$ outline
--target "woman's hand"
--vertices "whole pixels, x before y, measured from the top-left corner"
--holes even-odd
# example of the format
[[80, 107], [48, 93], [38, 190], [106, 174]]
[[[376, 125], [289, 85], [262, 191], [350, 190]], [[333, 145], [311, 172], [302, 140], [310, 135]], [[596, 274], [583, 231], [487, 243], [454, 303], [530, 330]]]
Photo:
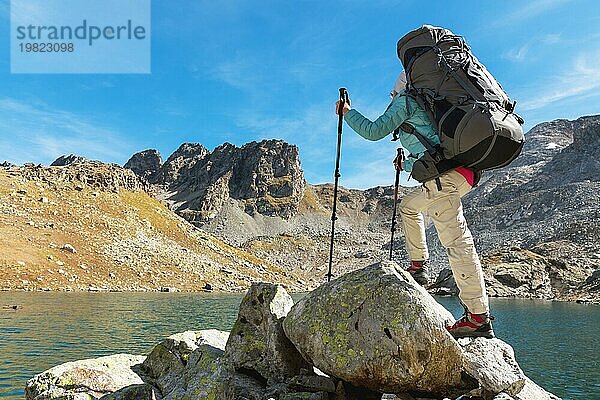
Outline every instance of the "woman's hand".
[[[350, 101], [346, 101], [348, 102], [344, 102], [344, 106], [342, 110], [342, 115], [346, 115], [344, 114], [351, 109]], [[338, 114], [340, 102], [339, 99], [336, 103], [336, 105], [335, 112], [337, 116], [339, 113]]]

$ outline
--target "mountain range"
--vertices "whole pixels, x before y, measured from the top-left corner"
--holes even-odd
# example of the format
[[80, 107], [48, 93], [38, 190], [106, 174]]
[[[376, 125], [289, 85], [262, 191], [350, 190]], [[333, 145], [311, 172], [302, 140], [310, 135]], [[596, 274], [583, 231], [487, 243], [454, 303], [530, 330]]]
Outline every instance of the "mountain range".
[[[587, 116], [573, 121], [559, 120], [537, 125], [526, 134], [526, 143], [521, 155], [508, 167], [484, 173], [481, 182], [463, 199], [465, 214], [485, 268], [486, 281], [491, 295], [547, 298], [552, 299], [598, 299], [600, 286], [600, 240], [599, 172], [600, 116]], [[327, 271], [333, 188], [332, 184], [314, 185], [305, 182], [298, 147], [280, 140], [264, 140], [239, 147], [226, 143], [211, 151], [197, 143], [184, 143], [164, 161], [158, 151], [150, 149], [134, 154], [122, 169], [114, 165], [111, 174], [137, 177], [140, 191], [152, 197], [205, 235], [214, 235], [222, 241], [281, 269], [303, 289], [312, 289], [322, 282]], [[343, 188], [339, 191], [333, 272], [336, 276], [387, 257], [390, 244], [390, 223], [393, 195], [393, 187], [377, 187], [365, 190]], [[432, 226], [428, 224], [427, 235], [431, 250], [431, 265], [435, 274], [447, 268], [447, 260]], [[57, 171], [94, 165], [83, 158], [72, 155], [59, 157], [48, 170]], [[394, 259], [400, 263], [406, 263], [402, 232], [397, 232], [394, 248]], [[436, 287], [444, 292], [456, 290], [443, 272]], [[25, 168], [7, 165], [3, 169], [12, 172]], [[414, 189], [400, 188], [400, 197]]]

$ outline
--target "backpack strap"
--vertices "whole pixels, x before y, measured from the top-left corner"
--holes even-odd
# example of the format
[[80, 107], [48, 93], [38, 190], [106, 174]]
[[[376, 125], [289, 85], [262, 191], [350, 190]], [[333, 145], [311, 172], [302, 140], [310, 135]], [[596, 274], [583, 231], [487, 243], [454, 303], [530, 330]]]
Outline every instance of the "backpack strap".
[[405, 132], [415, 136], [419, 141], [426, 149], [427, 151], [436, 162], [438, 162], [444, 159], [441, 153], [439, 146], [434, 144], [417, 130], [416, 130], [414, 126], [404, 121], [396, 130], [400, 129]]

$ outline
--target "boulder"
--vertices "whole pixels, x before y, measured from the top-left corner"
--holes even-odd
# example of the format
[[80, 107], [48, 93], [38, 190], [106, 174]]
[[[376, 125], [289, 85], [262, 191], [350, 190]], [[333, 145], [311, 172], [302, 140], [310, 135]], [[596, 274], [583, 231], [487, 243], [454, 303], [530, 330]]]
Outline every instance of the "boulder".
[[525, 384], [522, 390], [517, 394], [514, 397], [515, 400], [560, 400], [560, 398], [549, 392], [545, 390], [536, 384], [528, 378], [525, 378]]
[[264, 283], [258, 283], [251, 286], [241, 303], [237, 320], [233, 327], [226, 346], [225, 351], [228, 361], [235, 370], [248, 371], [253, 371], [269, 383], [279, 382], [299, 374], [302, 369], [312, 369], [286, 336], [282, 326], [283, 320], [293, 305], [293, 300], [282, 286]]
[[87, 400], [98, 399], [104, 396], [133, 385], [140, 385], [144, 383], [142, 379], [134, 370], [144, 362], [146, 357], [126, 354], [119, 354], [109, 356], [66, 363], [57, 366], [35, 376], [27, 382], [25, 393], [28, 400], [45, 400], [58, 399]]
[[297, 375], [290, 379], [288, 383], [289, 387], [295, 389], [300, 390], [306, 392], [323, 392], [334, 393], [336, 390], [336, 386], [334, 382], [329, 378], [324, 376], [318, 375]]
[[[264, 381], [261, 377], [251, 373], [250, 371], [245, 371], [245, 373], [239, 372], [229, 369], [225, 375], [220, 388], [215, 393], [215, 400], [263, 400], [275, 397], [272, 392], [278, 393], [278, 388], [273, 389], [267, 388]], [[212, 397], [202, 397], [198, 400], [212, 400]]]
[[101, 400], [157, 400], [157, 396], [156, 391], [152, 385], [148, 384], [139, 384], [135, 385], [130, 385], [112, 393], [102, 397]]
[[463, 360], [461, 348], [446, 330], [446, 324], [454, 322], [452, 315], [440, 305], [404, 271], [395, 263], [385, 261], [347, 274], [314, 290], [296, 304], [285, 319], [283, 326], [288, 337], [305, 358], [326, 374], [346, 381], [356, 386], [386, 393], [399, 393], [413, 391], [443, 394], [461, 385], [461, 372]]
[[492, 398], [492, 400], [560, 400], [560, 398], [551, 393], [546, 391], [542, 388], [529, 379], [530, 378], [525, 377], [525, 381], [523, 389], [516, 395], [512, 396], [504, 392], [500, 393]]
[[513, 350], [511, 346], [498, 339], [470, 338], [459, 339], [459, 342], [463, 348], [464, 360], [463, 364], [465, 372], [477, 380], [480, 384], [480, 390], [482, 394], [492, 394], [505, 393], [511, 396], [518, 394], [524, 388], [526, 377], [516, 361]]
[[61, 247], [61, 251], [62, 250], [72, 253], [77, 253], [77, 252], [74, 246], [68, 243], [66, 243]]
[[189, 396], [199, 399], [209, 398], [224, 390], [224, 382], [227, 378], [228, 371], [222, 360], [223, 352], [229, 333], [216, 330], [195, 331], [188, 331], [170, 336], [154, 348], [143, 364], [143, 368], [152, 384], [156, 386], [165, 400], [173, 399], [179, 399]]
[[491, 400], [513, 400], [515, 399], [511, 396], [505, 393], [500, 393]]
[[354, 386], [350, 383], [341, 380], [337, 382], [335, 396], [335, 400], [380, 400], [382, 397], [382, 393], [368, 389]]

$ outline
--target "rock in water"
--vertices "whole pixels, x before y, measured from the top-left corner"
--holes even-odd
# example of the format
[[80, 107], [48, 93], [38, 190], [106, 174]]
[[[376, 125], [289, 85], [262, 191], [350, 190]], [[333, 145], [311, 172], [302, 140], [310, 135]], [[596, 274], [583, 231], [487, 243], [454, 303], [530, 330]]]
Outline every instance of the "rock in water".
[[271, 384], [299, 374], [301, 369], [312, 369], [285, 335], [282, 325], [283, 320], [293, 305], [293, 300], [282, 286], [265, 283], [258, 283], [251, 286], [241, 303], [238, 318], [232, 329], [225, 351], [229, 362], [237, 370], [247, 370], [254, 371]]
[[433, 393], [442, 393], [461, 385], [462, 350], [446, 329], [446, 324], [454, 321], [452, 315], [440, 305], [404, 271], [392, 262], [382, 262], [345, 275], [314, 290], [294, 306], [283, 322], [285, 332], [297, 349], [320, 370], [357, 386], [387, 393], [418, 391]]
[[526, 377], [516, 361], [512, 347], [498, 339], [470, 338], [458, 339], [464, 351], [464, 368], [466, 372], [480, 382], [480, 388], [484, 394], [496, 394], [504, 392], [509, 395], [513, 396], [519, 393], [523, 388], [526, 381]]
[[138, 366], [144, 361], [145, 357], [125, 354], [118, 354], [109, 356], [66, 363], [52, 368], [34, 377], [28, 381], [25, 392], [27, 400], [46, 400], [57, 399], [90, 400], [97, 399], [132, 385], [140, 385], [144, 383], [138, 374], [132, 370], [132, 367]]
[[560, 398], [553, 394], [548, 392], [532, 381], [528, 378], [526, 378], [524, 388], [516, 395], [514, 397], [515, 400], [560, 400]]
[[170, 336], [154, 348], [143, 364], [143, 368], [155, 386], [159, 388], [164, 400], [182, 399], [187, 397], [201, 399], [210, 398], [224, 391], [223, 382], [227, 377], [227, 370], [222, 361], [223, 350], [227, 341], [228, 333], [216, 330], [188, 331]]

